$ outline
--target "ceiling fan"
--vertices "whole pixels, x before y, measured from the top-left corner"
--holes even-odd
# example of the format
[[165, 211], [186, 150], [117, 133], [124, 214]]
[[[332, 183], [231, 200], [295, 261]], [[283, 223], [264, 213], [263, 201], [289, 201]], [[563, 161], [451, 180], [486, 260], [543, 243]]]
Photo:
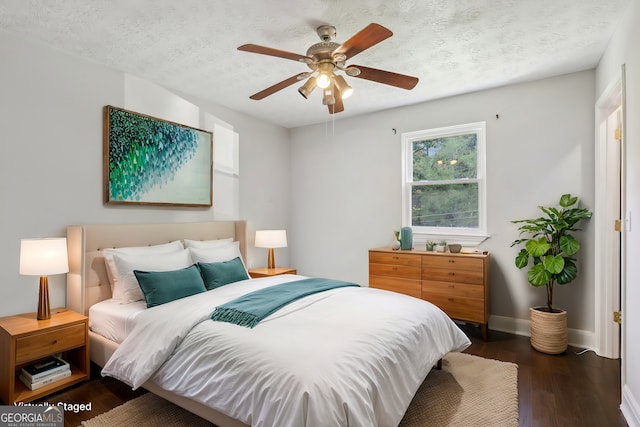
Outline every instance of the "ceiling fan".
[[323, 91], [323, 104], [328, 106], [330, 114], [338, 113], [344, 110], [343, 100], [352, 94], [353, 90], [344, 78], [338, 71], [344, 72], [347, 76], [360, 78], [409, 90], [414, 88], [418, 82], [418, 78], [373, 68], [357, 65], [346, 66], [345, 62], [361, 52], [394, 35], [390, 30], [376, 23], [371, 23], [344, 43], [340, 44], [332, 41], [336, 35], [335, 27], [328, 25], [323, 25], [317, 28], [317, 33], [322, 41], [311, 46], [304, 55], [252, 44], [241, 45], [237, 50], [283, 58], [304, 63], [312, 70], [297, 74], [271, 86], [251, 96], [252, 100], [260, 100], [297, 82], [308, 79], [297, 91], [306, 99], [317, 86]]

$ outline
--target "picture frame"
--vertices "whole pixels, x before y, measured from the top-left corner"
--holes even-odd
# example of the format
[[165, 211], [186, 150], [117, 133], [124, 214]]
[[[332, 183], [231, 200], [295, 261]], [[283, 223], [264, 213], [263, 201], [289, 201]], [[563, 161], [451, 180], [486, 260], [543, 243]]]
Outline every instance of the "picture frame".
[[213, 132], [200, 129], [108, 105], [104, 109], [103, 129], [105, 202], [109, 204], [128, 204], [199, 207], [211, 207], [213, 203]]

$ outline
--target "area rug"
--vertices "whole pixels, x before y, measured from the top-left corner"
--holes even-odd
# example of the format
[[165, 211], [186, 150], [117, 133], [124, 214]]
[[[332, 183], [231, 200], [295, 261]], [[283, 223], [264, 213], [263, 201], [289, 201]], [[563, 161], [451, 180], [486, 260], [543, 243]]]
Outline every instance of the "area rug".
[[[465, 427], [469, 426], [506, 427], [518, 427], [517, 365], [512, 363], [483, 358], [461, 353], [451, 353], [444, 357], [442, 370], [432, 370], [419, 389], [400, 424], [400, 427]], [[82, 423], [83, 427], [127, 427], [150, 426], [175, 427], [190, 426], [212, 426], [212, 424], [150, 393], [147, 393], [107, 412]]]
[[443, 358], [442, 370], [432, 370], [420, 387], [401, 422], [399, 427], [423, 427], [432, 426], [465, 427], [469, 426], [480, 427], [518, 427], [518, 407], [517, 364], [484, 358], [462, 353], [450, 353]]

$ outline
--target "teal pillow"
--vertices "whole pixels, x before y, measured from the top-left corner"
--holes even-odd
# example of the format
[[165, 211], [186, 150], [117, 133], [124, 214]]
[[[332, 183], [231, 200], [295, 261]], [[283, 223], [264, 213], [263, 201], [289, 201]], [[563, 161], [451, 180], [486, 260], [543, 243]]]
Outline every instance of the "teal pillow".
[[250, 279], [240, 257], [237, 257], [231, 260], [223, 262], [219, 262], [205, 263], [199, 262], [198, 265], [205, 286], [208, 291], [224, 285], [242, 280]]
[[203, 280], [196, 264], [184, 269], [168, 271], [145, 271], [135, 270], [133, 271], [143, 292], [146, 302], [148, 308], [164, 304], [182, 298], [206, 291]]

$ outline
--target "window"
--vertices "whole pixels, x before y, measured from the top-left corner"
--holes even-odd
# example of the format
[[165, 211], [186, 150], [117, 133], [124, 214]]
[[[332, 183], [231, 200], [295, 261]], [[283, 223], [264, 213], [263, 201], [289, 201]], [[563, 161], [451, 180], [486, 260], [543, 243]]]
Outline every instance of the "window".
[[484, 171], [485, 123], [481, 122], [402, 134], [403, 166], [403, 226], [411, 226], [415, 235], [421, 235], [426, 239], [450, 240], [470, 245], [477, 244], [486, 238], [485, 185]]

